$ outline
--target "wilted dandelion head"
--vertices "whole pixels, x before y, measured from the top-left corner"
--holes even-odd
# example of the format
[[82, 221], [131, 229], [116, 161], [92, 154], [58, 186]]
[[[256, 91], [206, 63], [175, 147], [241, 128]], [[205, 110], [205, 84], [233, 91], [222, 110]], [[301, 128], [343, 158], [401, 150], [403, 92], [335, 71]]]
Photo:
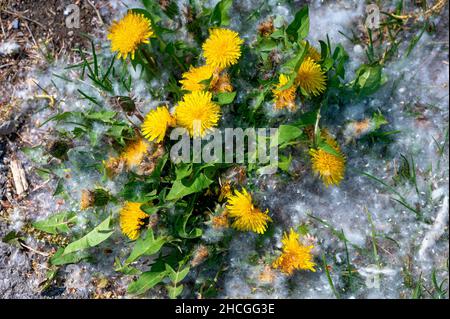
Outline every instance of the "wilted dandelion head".
[[296, 94], [296, 87], [293, 85], [286, 89], [282, 89], [285, 85], [289, 83], [289, 77], [283, 74], [281, 74], [279, 78], [279, 82], [276, 86], [272, 91], [274, 98], [274, 105], [275, 109], [279, 110], [287, 108], [293, 112], [296, 108], [295, 102]]
[[182, 89], [187, 91], [191, 91], [206, 90], [206, 84], [202, 83], [212, 78], [216, 69], [212, 66], [208, 65], [198, 67], [190, 67], [189, 71], [183, 73], [183, 79], [179, 81], [182, 85]]
[[231, 183], [228, 181], [227, 181], [223, 183], [220, 188], [219, 201], [220, 203], [224, 198], [228, 198], [232, 193], [231, 187]]
[[229, 74], [225, 72], [221, 72], [223, 73], [213, 78], [213, 80], [211, 84], [211, 90], [216, 93], [218, 93], [233, 92], [233, 88]]
[[142, 228], [146, 223], [149, 217], [146, 213], [142, 211], [140, 207], [143, 203], [131, 202], [126, 202], [121, 210], [120, 215], [120, 226], [123, 234], [132, 240], [136, 240], [139, 236]]
[[263, 21], [259, 24], [257, 28], [258, 32], [261, 36], [266, 37], [270, 36], [274, 31], [275, 30], [274, 25], [274, 21], [273, 17], [269, 17], [267, 20]]
[[222, 213], [222, 214], [214, 216], [211, 219], [211, 224], [214, 229], [219, 229], [228, 228], [229, 226], [228, 218], [227, 215], [229, 215], [225, 212]]
[[294, 270], [309, 270], [315, 272], [312, 252], [313, 246], [303, 246], [299, 240], [299, 234], [292, 229], [291, 229], [289, 234], [285, 233], [282, 240], [283, 247], [282, 248], [282, 254], [277, 258], [273, 264], [273, 267], [277, 269], [279, 268], [282, 272], [289, 275], [293, 274]]
[[139, 165], [140, 165], [144, 158], [148, 153], [150, 146], [148, 142], [141, 138], [139, 138], [133, 141], [132, 141], [125, 147], [124, 151], [120, 155], [124, 162], [127, 168], [130, 169]]
[[81, 210], [85, 210], [93, 206], [93, 196], [91, 191], [87, 190], [82, 190], [81, 195], [80, 204], [80, 208]]
[[275, 271], [269, 266], [271, 265], [265, 265], [262, 271], [259, 275], [258, 278], [261, 284], [270, 284], [274, 282], [275, 278]]
[[311, 58], [307, 57], [302, 63], [298, 71], [296, 79], [297, 84], [305, 91], [309, 94], [317, 96], [324, 92], [326, 88], [326, 77], [319, 64], [315, 63]]
[[332, 154], [320, 148], [316, 149], [312, 148], [309, 152], [311, 157], [313, 171], [319, 175], [327, 187], [331, 185], [337, 185], [341, 182], [344, 177], [345, 169], [345, 158], [340, 149], [337, 143], [334, 139], [327, 135], [325, 138], [326, 143], [332, 148], [333, 148], [336, 154]]
[[263, 212], [254, 206], [252, 202], [252, 198], [250, 194], [243, 188], [242, 192], [235, 190], [234, 195], [229, 196], [228, 201], [227, 209], [229, 217], [234, 219], [232, 223], [232, 227], [238, 230], [243, 231], [251, 231], [259, 234], [263, 234], [266, 231], [268, 222], [271, 222], [272, 220], [268, 215], [268, 210]]
[[112, 178], [119, 174], [123, 171], [124, 165], [124, 160], [120, 157], [109, 157], [108, 159], [103, 161], [103, 166], [104, 164], [105, 171], [108, 177]]
[[193, 257], [190, 263], [192, 267], [195, 267], [199, 265], [205, 261], [208, 257], [209, 255], [209, 251], [207, 246], [201, 244], [196, 248], [194, 252]]
[[236, 64], [241, 55], [241, 45], [243, 44], [243, 40], [239, 38], [239, 34], [237, 32], [227, 29], [217, 28], [210, 30], [210, 35], [203, 45], [204, 56], [207, 64], [212, 66], [221, 70], [232, 65]]
[[178, 103], [175, 111], [177, 124], [187, 129], [191, 136], [199, 136], [203, 137], [217, 125], [221, 115], [220, 107], [212, 101], [212, 95], [210, 92], [197, 91], [184, 95], [183, 100]]
[[131, 58], [134, 59], [136, 50], [140, 44], [149, 43], [148, 39], [154, 35], [150, 20], [146, 18], [141, 14], [137, 14], [130, 11], [119, 21], [114, 21], [107, 36], [111, 43], [111, 50], [118, 53], [118, 57], [121, 58], [126, 59], [129, 54], [131, 54]]
[[170, 113], [166, 106], [161, 106], [151, 111], [147, 114], [141, 127], [142, 135], [150, 141], [154, 141], [159, 143], [165, 138], [166, 132], [168, 128], [176, 125], [176, 121], [174, 117]]

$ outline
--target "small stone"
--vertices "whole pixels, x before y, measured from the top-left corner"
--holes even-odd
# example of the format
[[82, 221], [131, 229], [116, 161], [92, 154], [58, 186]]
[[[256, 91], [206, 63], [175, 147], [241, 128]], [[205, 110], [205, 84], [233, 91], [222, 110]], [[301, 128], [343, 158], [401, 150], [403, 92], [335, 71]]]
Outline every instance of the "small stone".
[[14, 56], [18, 54], [20, 50], [20, 46], [17, 43], [9, 41], [5, 41], [7, 42], [1, 42], [0, 45], [0, 56]]
[[363, 51], [364, 51], [362, 46], [360, 45], [355, 45], [353, 49], [354, 53], [359, 54], [363, 53]]
[[20, 22], [18, 18], [17, 18], [13, 20], [12, 23], [12, 28], [15, 29], [19, 29], [20, 27]]
[[7, 121], [3, 123], [0, 124], [0, 136], [5, 136], [15, 132], [16, 128], [16, 121], [12, 120], [11, 121]]

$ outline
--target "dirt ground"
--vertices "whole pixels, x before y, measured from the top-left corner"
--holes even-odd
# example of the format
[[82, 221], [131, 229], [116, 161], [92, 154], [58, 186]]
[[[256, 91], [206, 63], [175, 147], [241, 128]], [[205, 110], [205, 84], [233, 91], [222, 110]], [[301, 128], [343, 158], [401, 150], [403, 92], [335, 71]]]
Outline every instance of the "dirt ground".
[[[79, 58], [76, 49], [85, 48], [90, 44], [85, 35], [92, 35], [109, 23], [112, 9], [108, 0], [0, 0], [0, 44], [4, 45], [0, 49], [0, 220], [7, 220], [7, 210], [16, 205], [26, 206], [28, 202], [16, 194], [11, 171], [11, 160], [14, 156], [15, 151], [24, 144], [21, 137], [23, 131], [29, 131], [28, 122], [30, 109], [23, 106], [23, 97], [20, 92], [31, 81], [30, 72], [37, 69], [44, 70], [61, 58], [70, 61], [75, 61]], [[0, 242], [0, 269], [11, 273], [0, 275], [1, 285], [6, 289], [0, 293], [3, 298], [21, 298], [40, 297], [35, 295], [29, 287], [37, 285], [32, 278], [32, 273], [45, 273], [45, 269], [34, 269], [45, 256], [24, 251]], [[72, 12], [67, 9], [70, 4], [76, 4], [80, 10], [80, 19], [79, 28], [67, 28], [66, 19]], [[30, 263], [27, 254], [35, 254], [35, 262]], [[5, 237], [5, 229], [0, 225], [0, 237]], [[63, 292], [50, 289], [50, 295], [57, 295]], [[10, 265], [13, 259], [16, 265]]]
[[[43, 67], [56, 60], [61, 56], [66, 56], [72, 53], [74, 49], [85, 46], [87, 42], [83, 34], [91, 34], [93, 30], [104, 25], [104, 19], [101, 15], [100, 11], [107, 15], [107, 1], [92, 1], [52, 0], [48, 1], [42, 0], [2, 0], [0, 6], [1, 10], [0, 17], [0, 41], [17, 44], [10, 54], [0, 54], [0, 118], [5, 119], [10, 111], [14, 109], [16, 101], [11, 100], [17, 87], [23, 82], [30, 67], [39, 66]], [[79, 28], [67, 28], [66, 20], [71, 12], [67, 9], [70, 4], [76, 4], [80, 10], [80, 21]]]

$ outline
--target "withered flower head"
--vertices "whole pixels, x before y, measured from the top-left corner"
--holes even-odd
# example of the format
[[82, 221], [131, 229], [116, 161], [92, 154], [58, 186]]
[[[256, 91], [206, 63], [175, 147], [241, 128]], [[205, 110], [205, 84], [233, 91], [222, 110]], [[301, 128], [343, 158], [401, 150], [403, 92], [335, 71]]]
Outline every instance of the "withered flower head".
[[271, 267], [269, 266], [271, 265], [265, 265], [263, 270], [259, 275], [259, 281], [264, 284], [272, 284], [275, 278], [275, 273]]
[[191, 261], [191, 266], [194, 267], [195, 267], [199, 265], [205, 261], [208, 257], [209, 256], [209, 252], [208, 248], [204, 245], [203, 246], [202, 244], [198, 246], [195, 251], [193, 257]]
[[55, 139], [57, 140], [53, 140], [48, 143], [47, 148], [48, 152], [54, 157], [63, 160], [67, 159], [67, 153], [72, 147], [73, 149], [73, 142], [67, 139]]
[[218, 93], [233, 92], [233, 88], [229, 74], [226, 72], [222, 72], [219, 76], [215, 77], [211, 83], [211, 90], [216, 93]]
[[124, 168], [125, 164], [125, 160], [123, 158], [119, 157], [111, 157], [107, 160], [103, 162], [104, 167], [107, 175], [110, 179], [116, 176], [122, 172]]
[[97, 188], [93, 190], [82, 190], [80, 204], [80, 208], [81, 210], [85, 210], [92, 207], [103, 207], [107, 205], [111, 198], [111, 197], [110, 193], [106, 190], [101, 188]]
[[258, 32], [261, 36], [266, 37], [267, 37], [273, 33], [274, 32], [273, 17], [269, 17], [268, 19], [262, 22], [258, 25]]

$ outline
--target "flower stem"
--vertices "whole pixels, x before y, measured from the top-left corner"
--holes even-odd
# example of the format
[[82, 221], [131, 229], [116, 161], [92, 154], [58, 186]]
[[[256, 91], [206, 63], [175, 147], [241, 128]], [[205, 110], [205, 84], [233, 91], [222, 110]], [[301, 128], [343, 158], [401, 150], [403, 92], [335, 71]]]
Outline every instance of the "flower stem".
[[[171, 56], [183, 72], [187, 71], [186, 70], [185, 66], [179, 61], [178, 57], [174, 54], [170, 54]], [[161, 44], [163, 51], [167, 46], [167, 45], [162, 39], [159, 35], [156, 35], [156, 37]]]
[[317, 115], [314, 130], [314, 135], [313, 140], [314, 148], [317, 148], [318, 144], [318, 138], [320, 135], [320, 131], [319, 124], [321, 116], [320, 114], [321, 112], [321, 106], [320, 106], [317, 112]]
[[148, 71], [155, 77], [157, 76], [155, 68], [156, 68], [156, 66], [155, 62], [150, 55], [146, 49], [147, 48], [141, 48], [140, 50], [143, 56], [147, 62], [147, 64], [145, 65]]

